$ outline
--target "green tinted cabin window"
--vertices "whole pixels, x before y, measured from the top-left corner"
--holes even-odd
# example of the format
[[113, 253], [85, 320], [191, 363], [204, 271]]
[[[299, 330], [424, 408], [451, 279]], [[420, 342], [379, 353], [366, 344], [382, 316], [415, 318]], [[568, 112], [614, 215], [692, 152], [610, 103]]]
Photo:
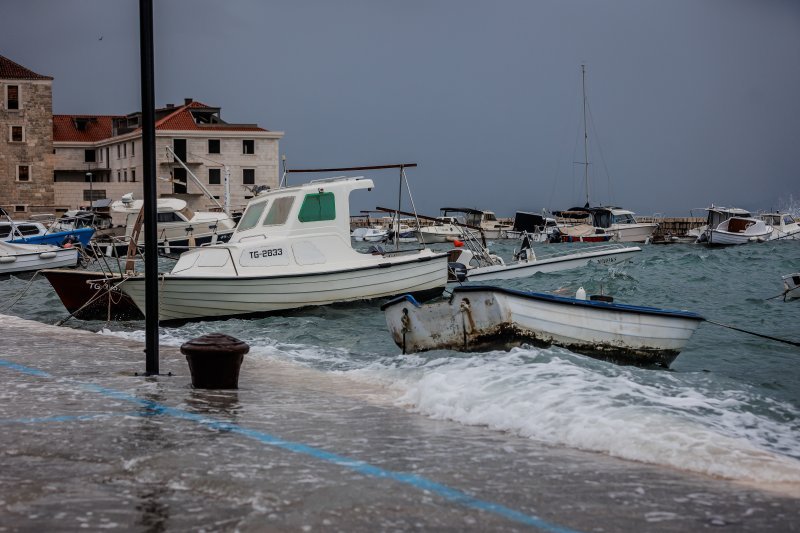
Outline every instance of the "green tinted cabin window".
[[332, 220], [336, 219], [335, 206], [335, 195], [329, 192], [328, 193], [308, 194], [305, 197], [299, 213], [298, 219], [302, 222], [312, 222]]

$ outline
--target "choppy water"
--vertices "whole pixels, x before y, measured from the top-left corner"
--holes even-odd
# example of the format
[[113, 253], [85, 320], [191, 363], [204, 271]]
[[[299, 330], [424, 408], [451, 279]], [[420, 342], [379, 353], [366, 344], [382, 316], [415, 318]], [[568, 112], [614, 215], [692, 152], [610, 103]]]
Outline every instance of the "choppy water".
[[[600, 452], [619, 457], [738, 480], [800, 485], [800, 349], [739, 333], [704, 323], [669, 371], [620, 366], [578, 355], [561, 348], [529, 348], [474, 354], [440, 351], [403, 357], [392, 341], [377, 302], [338, 305], [257, 319], [202, 322], [162, 330], [162, 343], [176, 345], [207, 332], [223, 331], [251, 344], [250, 358], [274, 358], [349, 377], [384, 387], [387, 399], [424, 415], [509, 432], [555, 445]], [[782, 291], [780, 275], [800, 270], [800, 240], [717, 249], [688, 245], [648, 246], [628, 263], [610, 268], [598, 266], [496, 283], [506, 287], [571, 294], [581, 285], [589, 292], [612, 294], [618, 302], [692, 310], [710, 319], [770, 335], [800, 341], [800, 301], [767, 300]], [[53, 324], [67, 314], [46, 279], [0, 279], [0, 311]], [[115, 323], [72, 321], [67, 325], [143, 340], [143, 322]], [[496, 243], [493, 250], [508, 258], [512, 244]], [[27, 293], [8, 311], [4, 309], [27, 286]]]

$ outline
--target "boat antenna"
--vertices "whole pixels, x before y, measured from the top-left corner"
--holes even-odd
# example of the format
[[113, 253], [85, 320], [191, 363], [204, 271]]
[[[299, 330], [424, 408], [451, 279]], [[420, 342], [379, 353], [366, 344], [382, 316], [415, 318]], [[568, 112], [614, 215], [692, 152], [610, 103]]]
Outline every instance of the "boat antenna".
[[587, 115], [587, 103], [585, 77], [585, 64], [581, 64], [582, 83], [583, 105], [584, 140], [584, 175], [586, 200], [585, 207], [589, 209], [589, 181], [588, 168], [589, 164], [588, 157], [588, 138]]
[[287, 176], [286, 161], [286, 155], [282, 153], [282, 168], [283, 168], [281, 180], [278, 188], [282, 188], [286, 186], [287, 185], [286, 180]]

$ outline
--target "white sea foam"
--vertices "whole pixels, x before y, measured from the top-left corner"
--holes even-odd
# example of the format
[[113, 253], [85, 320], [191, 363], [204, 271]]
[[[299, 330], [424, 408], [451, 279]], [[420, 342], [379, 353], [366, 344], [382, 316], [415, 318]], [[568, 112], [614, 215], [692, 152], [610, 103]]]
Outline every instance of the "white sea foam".
[[800, 445], [792, 428], [742, 409], [744, 393], [732, 392], [721, 397], [710, 396], [688, 386], [667, 372], [658, 372], [645, 384], [635, 378], [644, 370], [617, 366], [605, 373], [578, 365], [549, 351], [545, 358], [536, 350], [519, 349], [508, 353], [498, 352], [467, 358], [439, 359], [412, 370], [391, 368], [362, 370], [357, 374], [390, 382], [400, 393], [397, 402], [427, 416], [510, 432], [552, 444], [605, 453], [617, 457], [742, 481], [800, 483]]
[[[464, 357], [429, 358], [418, 354], [399, 358], [372, 356], [371, 361], [357, 364], [347, 350], [298, 344], [278, 343], [265, 336], [250, 336], [251, 355], [318, 368], [337, 369], [336, 374], [383, 387], [396, 403], [427, 416], [505, 431], [551, 444], [604, 453], [612, 456], [726, 478], [750, 482], [800, 484], [800, 442], [797, 428], [747, 409], [756, 400], [796, 421], [798, 415], [792, 407], [764, 398], [756, 398], [747, 390], [712, 391], [699, 376], [695, 381], [671, 373], [617, 366], [582, 358], [580, 365], [567, 350], [523, 348]], [[195, 335], [168, 329], [160, 337], [162, 344], [177, 346]], [[105, 332], [101, 333], [139, 341], [144, 340], [144, 332]], [[332, 373], [320, 374], [318, 379], [338, 379]]]

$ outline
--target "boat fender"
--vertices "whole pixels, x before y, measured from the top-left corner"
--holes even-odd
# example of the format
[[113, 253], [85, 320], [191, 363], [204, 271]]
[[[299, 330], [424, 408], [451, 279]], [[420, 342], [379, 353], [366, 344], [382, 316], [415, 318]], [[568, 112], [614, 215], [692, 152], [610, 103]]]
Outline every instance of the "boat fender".
[[471, 314], [471, 308], [469, 299], [465, 298], [459, 303], [459, 311], [462, 316], [463, 340], [463, 350], [468, 351], [468, 335], [473, 333], [476, 329], [474, 319]]
[[61, 247], [66, 248], [72, 248], [77, 239], [72, 235], [67, 235], [63, 240], [61, 244]]
[[460, 240], [456, 239], [453, 240], [453, 245], [456, 247], [462, 247], [464, 246], [464, 242]]
[[575, 298], [579, 300], [586, 300], [586, 293], [585, 289], [581, 286], [576, 292]]

